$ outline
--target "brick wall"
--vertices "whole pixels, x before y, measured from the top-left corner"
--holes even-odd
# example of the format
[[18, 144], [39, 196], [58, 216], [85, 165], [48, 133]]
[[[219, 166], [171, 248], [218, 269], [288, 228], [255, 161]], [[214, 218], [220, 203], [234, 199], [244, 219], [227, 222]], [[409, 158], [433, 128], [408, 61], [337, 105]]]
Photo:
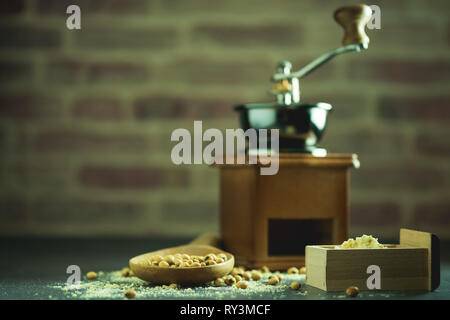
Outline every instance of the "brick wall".
[[[175, 127], [192, 128], [194, 118], [204, 120], [204, 127], [231, 128], [239, 126], [231, 107], [237, 103], [268, 100], [269, 78], [277, 61], [289, 58], [297, 69], [322, 53], [341, 44], [342, 31], [332, 19], [332, 12], [338, 5], [354, 1], [308, 0], [249, 1], [173, 0], [7, 0], [0, 3], [0, 235], [80, 236], [111, 235], [137, 236], [148, 235], [191, 235], [207, 230], [218, 230], [218, 171], [204, 166], [175, 166], [170, 161], [170, 134]], [[335, 106], [322, 145], [332, 152], [354, 152], [360, 156], [361, 168], [352, 172], [352, 233], [374, 233], [382, 238], [396, 237], [400, 226], [434, 231], [443, 238], [450, 238], [450, 121], [449, 60], [450, 24], [448, 20], [449, 2], [445, 0], [434, 1], [399, 0], [395, 1], [370, 1], [381, 7], [381, 30], [370, 30], [371, 46], [367, 52], [342, 56], [302, 80], [303, 102], [327, 101]], [[82, 30], [67, 31], [65, 10], [69, 4], [79, 4], [82, 11]]]

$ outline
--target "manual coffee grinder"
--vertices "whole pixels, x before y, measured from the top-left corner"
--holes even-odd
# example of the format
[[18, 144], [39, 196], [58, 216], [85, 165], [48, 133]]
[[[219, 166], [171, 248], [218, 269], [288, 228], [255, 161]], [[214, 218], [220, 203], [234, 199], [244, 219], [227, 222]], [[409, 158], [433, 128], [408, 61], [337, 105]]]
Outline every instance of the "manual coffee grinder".
[[[344, 53], [368, 49], [369, 40], [364, 29], [371, 16], [372, 10], [364, 4], [337, 9], [333, 17], [344, 28], [345, 34], [342, 46], [321, 56], [297, 72], [292, 72], [292, 65], [287, 60], [278, 64], [277, 71], [272, 77], [274, 84], [273, 92], [276, 96], [276, 101], [267, 103], [250, 103], [236, 106], [235, 110], [239, 113], [242, 129], [279, 129], [279, 172], [274, 175], [260, 175], [260, 164], [217, 164], [220, 170], [220, 229], [224, 249], [235, 255], [237, 265], [244, 265], [250, 268], [257, 268], [267, 266], [272, 269], [282, 270], [292, 266], [303, 266], [305, 262], [305, 245], [340, 243], [348, 238], [349, 230], [349, 188], [350, 168], [360, 166], [356, 154], [327, 154], [327, 150], [317, 145], [321, 138], [326, 126], [328, 112], [332, 110], [332, 106], [327, 103], [305, 104], [300, 102], [300, 91], [299, 80], [335, 56]], [[256, 150], [247, 149], [249, 155]]]

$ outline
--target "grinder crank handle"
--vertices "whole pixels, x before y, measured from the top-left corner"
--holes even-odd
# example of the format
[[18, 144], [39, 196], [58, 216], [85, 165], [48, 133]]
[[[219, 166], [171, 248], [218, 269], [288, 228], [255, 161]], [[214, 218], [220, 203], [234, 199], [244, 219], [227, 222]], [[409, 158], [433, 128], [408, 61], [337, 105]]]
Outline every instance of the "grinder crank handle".
[[279, 81], [285, 79], [302, 78], [336, 56], [343, 53], [354, 51], [358, 52], [368, 48], [369, 39], [364, 30], [367, 23], [370, 19], [372, 14], [372, 9], [368, 6], [363, 4], [340, 8], [335, 11], [334, 16], [335, 20], [344, 28], [345, 33], [343, 41], [343, 46], [322, 55], [298, 71], [288, 74], [282, 73], [278, 73], [272, 76], [272, 81]]
[[344, 7], [337, 9], [334, 14], [334, 18], [338, 24], [339, 24], [343, 27], [345, 34], [342, 43], [344, 46], [352, 44], [359, 44], [363, 46], [363, 48], [367, 48], [370, 40], [364, 30], [366, 25], [370, 19], [372, 14], [372, 10], [369, 6], [362, 4], [357, 5]]

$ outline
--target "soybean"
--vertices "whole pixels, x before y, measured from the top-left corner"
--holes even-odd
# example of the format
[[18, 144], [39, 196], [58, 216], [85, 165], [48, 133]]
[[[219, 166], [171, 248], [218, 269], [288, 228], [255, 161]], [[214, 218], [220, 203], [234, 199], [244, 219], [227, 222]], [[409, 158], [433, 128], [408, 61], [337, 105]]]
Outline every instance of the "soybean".
[[167, 264], [167, 262], [163, 260], [164, 261], [160, 261], [158, 265], [160, 267], [169, 267], [170, 266], [168, 262]]
[[351, 286], [347, 288], [346, 291], [347, 296], [352, 297], [352, 298], [357, 296], [359, 293], [359, 288], [355, 286]]
[[225, 262], [227, 259], [227, 258], [226, 254], [222, 253], [221, 253], [217, 255], [217, 257], [223, 259]]
[[221, 287], [225, 284], [224, 279], [220, 278], [218, 278], [214, 281], [214, 285], [217, 287]]
[[261, 272], [264, 273], [269, 273], [270, 271], [270, 269], [266, 266], [264, 266], [261, 268]]
[[301, 288], [301, 284], [299, 282], [295, 281], [291, 283], [290, 288], [294, 290], [297, 290]]
[[[208, 254], [204, 256], [193, 255], [191, 256], [187, 254], [177, 253], [176, 254], [163, 256], [159, 255], [154, 255], [147, 259], [147, 264], [153, 267], [188, 268], [186, 267], [195, 268], [202, 267], [224, 263], [227, 259], [226, 254], [222, 253], [216, 255], [213, 253]], [[133, 274], [129, 272], [124, 269], [122, 276], [129, 276]], [[238, 273], [242, 273], [239, 270]]]
[[245, 280], [251, 280], [252, 278], [252, 273], [249, 271], [245, 271], [242, 276]]
[[224, 281], [227, 285], [231, 286], [236, 283], [236, 279], [232, 276], [230, 275], [228, 275], [224, 277]]
[[257, 271], [253, 271], [252, 274], [252, 276], [251, 276], [253, 280], [257, 281], [262, 279], [262, 275], [261, 273]]
[[271, 276], [268, 281], [268, 284], [272, 285], [276, 285], [280, 282], [279, 281], [278, 277], [274, 276]]
[[242, 276], [244, 272], [244, 269], [241, 267], [234, 267], [231, 272], [231, 275], [235, 276], [236, 275], [240, 275]]
[[127, 290], [124, 292], [124, 296], [129, 299], [131, 299], [135, 297], [136, 296], [136, 292], [134, 290], [130, 289], [131, 290]]
[[89, 271], [86, 275], [87, 279], [92, 280], [98, 279], [97, 278], [97, 273], [92, 271], [90, 273]]
[[121, 274], [124, 277], [128, 277], [133, 275], [132, 271], [128, 268], [126, 267], [122, 269]]
[[298, 268], [294, 267], [292, 267], [288, 269], [287, 273], [290, 274], [298, 274], [299, 272]]
[[236, 285], [237, 288], [243, 289], [247, 289], [248, 287], [248, 286], [247, 282], [243, 281], [239, 281]]

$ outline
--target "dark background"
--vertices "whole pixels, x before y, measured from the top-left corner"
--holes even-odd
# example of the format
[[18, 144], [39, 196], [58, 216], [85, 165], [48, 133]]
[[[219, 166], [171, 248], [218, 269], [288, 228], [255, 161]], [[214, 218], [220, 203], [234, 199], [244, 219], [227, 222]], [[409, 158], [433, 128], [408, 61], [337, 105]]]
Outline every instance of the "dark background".
[[[205, 165], [175, 166], [170, 159], [170, 134], [174, 128], [192, 129], [193, 120], [203, 120], [203, 128], [235, 128], [240, 124], [231, 106], [245, 102], [269, 101], [271, 84], [268, 80], [279, 60], [290, 59], [297, 69], [321, 54], [340, 45], [343, 32], [331, 16], [336, 7], [355, 1], [308, 0], [249, 1], [165, 0], [98, 0], [94, 1], [34, 0], [9, 0], [0, 2], [0, 236], [83, 237], [115, 236], [120, 237], [160, 236], [190, 237], [201, 232], [218, 230], [218, 171]], [[401, 226], [437, 233], [442, 239], [450, 239], [450, 223], [449, 58], [450, 26], [448, 18], [449, 0], [368, 1], [381, 7], [381, 30], [368, 30], [371, 43], [368, 51], [343, 55], [303, 80], [301, 86], [303, 102], [325, 101], [335, 106], [322, 145], [332, 152], [358, 153], [362, 167], [352, 172], [351, 201], [351, 234], [371, 233], [382, 240], [396, 238]], [[82, 30], [67, 30], [65, 10], [70, 3], [81, 6]]]

